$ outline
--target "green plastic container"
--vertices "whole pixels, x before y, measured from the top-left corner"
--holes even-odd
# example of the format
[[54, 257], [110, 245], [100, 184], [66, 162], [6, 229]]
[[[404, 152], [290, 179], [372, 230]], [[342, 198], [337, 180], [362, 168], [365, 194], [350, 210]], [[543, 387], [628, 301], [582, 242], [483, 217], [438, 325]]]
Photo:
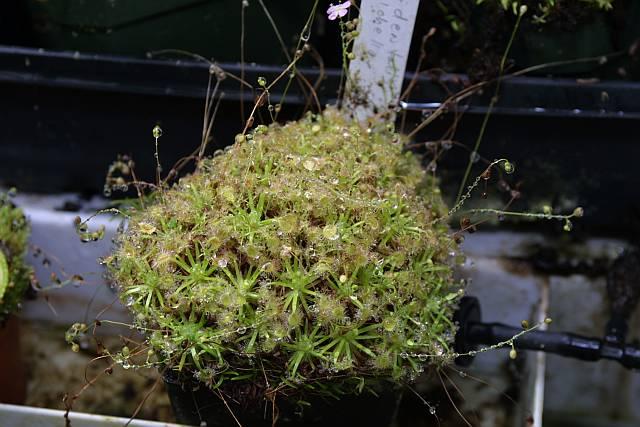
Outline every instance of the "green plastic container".
[[[240, 57], [241, 11], [243, 2], [239, 0], [28, 0], [32, 21], [33, 32], [37, 45], [45, 48], [143, 56], [148, 52], [165, 49], [181, 49], [220, 61], [238, 61]], [[278, 64], [285, 61], [279, 42], [260, 4], [255, 0], [250, 0], [245, 10], [245, 57], [246, 61]], [[314, 3], [306, 0], [292, 1], [264, 0], [288, 47], [294, 44]]]

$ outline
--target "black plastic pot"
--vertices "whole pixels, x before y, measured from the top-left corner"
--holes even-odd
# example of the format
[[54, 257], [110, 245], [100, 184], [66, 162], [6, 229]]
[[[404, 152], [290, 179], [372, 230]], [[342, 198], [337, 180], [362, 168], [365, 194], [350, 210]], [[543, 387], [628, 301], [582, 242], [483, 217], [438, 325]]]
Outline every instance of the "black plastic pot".
[[[296, 404], [281, 397], [277, 400], [278, 426], [314, 426], [351, 427], [361, 425], [371, 427], [389, 427], [397, 417], [401, 394], [390, 387], [376, 396], [365, 394], [354, 396], [344, 396], [339, 400], [324, 398], [306, 398], [312, 406], [305, 406], [302, 412]], [[236, 424], [231, 411], [240, 423], [247, 426], [267, 427], [272, 425], [273, 413], [271, 402], [263, 401], [259, 404], [247, 405], [226, 397], [226, 405], [218, 395], [203, 385], [182, 379], [170, 370], [163, 376], [177, 422], [184, 424], [198, 426], [205, 422], [207, 427], [218, 426], [231, 426]], [[425, 414], [425, 409], [422, 405], [421, 411]]]

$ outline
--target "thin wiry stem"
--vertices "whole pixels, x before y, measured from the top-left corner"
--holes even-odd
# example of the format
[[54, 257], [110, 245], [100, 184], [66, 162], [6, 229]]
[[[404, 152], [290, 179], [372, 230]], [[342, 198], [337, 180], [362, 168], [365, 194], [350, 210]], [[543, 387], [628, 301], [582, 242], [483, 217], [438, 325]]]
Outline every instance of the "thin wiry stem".
[[[247, 6], [247, 2], [241, 1], [241, 24], [240, 47], [240, 78], [243, 82], [245, 79], [245, 9]], [[240, 83], [240, 113], [243, 124], [245, 120], [244, 107], [244, 85]]]
[[218, 396], [222, 401], [228, 411], [236, 423], [239, 427], [243, 427], [242, 425], [229, 405], [221, 392], [217, 391], [215, 391]]
[[271, 26], [283, 52], [286, 58], [290, 63], [291, 57], [288, 52], [286, 45], [278, 28], [273, 18], [265, 4], [263, 0], [258, 0], [258, 1], [264, 12]]
[[487, 381], [480, 378], [472, 375], [465, 371], [455, 369], [451, 366], [445, 366], [449, 369], [459, 374], [463, 378], [468, 378], [479, 383], [484, 385], [490, 388], [508, 400], [515, 405], [518, 403], [516, 400], [506, 393], [500, 390], [496, 387], [491, 384]]
[[[287, 49], [287, 47], [281, 34], [273, 18], [268, 9], [262, 0], [258, 0], [274, 32], [287, 61], [291, 63], [292, 59]], [[293, 77], [288, 82], [283, 95], [281, 99], [280, 105], [282, 105], [282, 101], [284, 101], [284, 98], [293, 78], [296, 77], [300, 80], [302, 76], [294, 66], [292, 73]], [[306, 99], [308, 98], [303, 86], [299, 80], [298, 84]], [[277, 111], [276, 114], [271, 116], [272, 121], [275, 121], [277, 117]], [[296, 48], [296, 52], [299, 48], [300, 40], [298, 42], [298, 46]]]
[[[211, 134], [213, 124], [219, 108], [221, 102], [224, 97], [224, 93], [221, 93], [216, 103], [212, 114], [208, 117], [207, 122], [207, 126], [206, 131], [204, 134], [200, 149], [198, 155], [198, 159], [202, 159]], [[218, 89], [221, 80], [218, 80], [211, 95], [211, 101], [213, 101], [213, 98]]]
[[243, 130], [242, 135], [245, 135], [252, 122], [257, 109], [264, 101], [265, 96], [267, 96], [269, 90], [289, 72], [294, 68], [297, 62], [301, 58], [297, 55], [294, 60], [272, 81], [260, 95], [257, 101], [255, 102], [251, 112]]
[[[460, 197], [456, 204], [449, 211], [445, 216], [437, 218], [432, 222], [432, 225], [445, 219], [449, 218], [461, 208], [464, 204], [467, 199], [471, 196], [472, 192], [476, 189], [480, 182], [484, 174], [479, 174], [476, 178], [472, 184], [468, 188], [466, 193]], [[484, 171], [490, 170], [494, 166], [500, 163], [509, 161], [506, 159], [497, 159], [490, 163], [488, 167]]]
[[162, 372], [156, 379], [150, 389], [139, 403], [136, 408], [134, 412], [130, 417], [125, 426], [126, 427], [133, 421], [143, 407], [146, 402], [148, 399], [152, 394], [160, 382], [160, 381], [162, 374]]
[[570, 214], [563, 215], [561, 214], [553, 214], [539, 213], [523, 212], [507, 211], [498, 209], [488, 208], [481, 208], [477, 209], [472, 209], [465, 211], [465, 213], [476, 214], [481, 214], [486, 213], [506, 216], [521, 217], [540, 219], [553, 219], [564, 220], [573, 218], [578, 216], [575, 211]]
[[[308, 42], [310, 37], [311, 27], [313, 23], [319, 1], [320, 0], [315, 0], [312, 9], [302, 30], [296, 46], [296, 55], [294, 56], [294, 65], [298, 57], [297, 52], [299, 52], [303, 46], [303, 44]], [[294, 73], [289, 78], [286, 84], [280, 99], [279, 103], [282, 107], [283, 104], [293, 79], [297, 73], [295, 66], [293, 68]], [[275, 120], [278, 117], [279, 111], [276, 111], [275, 116]]]
[[456, 202], [460, 201], [463, 192], [474, 162], [474, 154], [478, 152], [490, 117], [493, 111], [493, 109], [498, 100], [503, 75], [507, 57], [509, 53], [516, 34], [520, 25], [524, 13], [518, 13], [518, 16], [506, 48], [501, 59], [496, 87], [494, 93], [484, 117], [481, 127], [474, 145], [474, 148], [471, 154], [462, 180], [459, 189], [458, 194], [456, 198]]
[[448, 399], [454, 408], [457, 413], [464, 422], [468, 427], [473, 427], [469, 422], [463, 415], [453, 400], [447, 388], [447, 387], [442, 378], [440, 371], [438, 371], [440, 370], [436, 371]]
[[442, 102], [440, 106], [433, 111], [430, 115], [413, 129], [407, 136], [411, 138], [443, 114], [447, 112], [449, 108], [470, 97], [477, 93], [483, 88], [497, 82], [499, 79], [503, 81], [528, 74], [533, 72], [561, 66], [585, 63], [600, 62], [626, 55], [626, 50], [620, 50], [607, 55], [602, 55], [591, 57], [551, 62], [528, 67], [523, 69], [501, 77], [479, 82], [469, 86], [450, 96]]

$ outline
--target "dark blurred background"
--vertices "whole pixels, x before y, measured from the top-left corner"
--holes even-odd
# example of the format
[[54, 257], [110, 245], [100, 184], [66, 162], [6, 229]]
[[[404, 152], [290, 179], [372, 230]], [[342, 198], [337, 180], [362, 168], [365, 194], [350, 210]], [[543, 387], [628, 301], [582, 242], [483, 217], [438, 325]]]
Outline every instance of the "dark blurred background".
[[[199, 146], [209, 64], [183, 54], [148, 55], [155, 50], [176, 49], [201, 55], [254, 84], [261, 75], [272, 81], [288, 61], [259, 1], [253, 0], [245, 8], [245, 68], [239, 67], [242, 1], [236, 0], [4, 0], [0, 10], [0, 185], [41, 193], [78, 192], [88, 196], [101, 192], [108, 166], [120, 153], [134, 157], [142, 180], [154, 177], [152, 126], [161, 125], [160, 154], [165, 170]], [[637, 131], [640, 121], [640, 94], [637, 41], [640, 36], [640, 0], [615, 0], [611, 11], [603, 11], [580, 0], [564, 1], [544, 25], [534, 22], [532, 12], [524, 16], [507, 61], [507, 73], [534, 65], [585, 58], [593, 59], [540, 69], [526, 76], [505, 80], [478, 153], [486, 160], [507, 156], [518, 168], [510, 185], [524, 195], [513, 208], [539, 210], [544, 203], [563, 209], [582, 204], [588, 214], [576, 227], [592, 233], [635, 235], [639, 218], [640, 174], [635, 172], [640, 154]], [[421, 2], [408, 68], [410, 78], [425, 48], [420, 79], [408, 102], [418, 105], [405, 114], [405, 130], [411, 129], [433, 111], [419, 106], [442, 102], [447, 96], [475, 82], [496, 77], [503, 52], [515, 24], [515, 14], [491, 2], [442, 0]], [[460, 106], [456, 115], [453, 109], [415, 136], [418, 143], [446, 138], [461, 143], [439, 157], [437, 171], [449, 202], [456, 196], [470, 148], [474, 144], [495, 87], [489, 87]], [[321, 1], [308, 43], [312, 49], [299, 64], [311, 83], [318, 81], [318, 93], [323, 103], [336, 101], [341, 57], [338, 23], [326, 20], [326, 4]], [[243, 112], [253, 105], [255, 93], [244, 91], [230, 78], [222, 83], [224, 95], [209, 147], [211, 151], [231, 143], [243, 124]], [[264, 0], [290, 56], [314, 2], [310, 0], [291, 2]], [[294, 82], [286, 98], [279, 120], [295, 119], [309, 106], [306, 98]], [[491, 194], [499, 200], [508, 200], [509, 192], [494, 185]], [[263, 110], [255, 124], [271, 122]], [[423, 45], [422, 40], [433, 26], [437, 32]], [[558, 232], [563, 224], [546, 224], [550, 232]], [[278, 85], [271, 98], [279, 100], [283, 87]], [[485, 167], [482, 161], [474, 166], [472, 177]], [[538, 2], [526, 2], [534, 12]]]

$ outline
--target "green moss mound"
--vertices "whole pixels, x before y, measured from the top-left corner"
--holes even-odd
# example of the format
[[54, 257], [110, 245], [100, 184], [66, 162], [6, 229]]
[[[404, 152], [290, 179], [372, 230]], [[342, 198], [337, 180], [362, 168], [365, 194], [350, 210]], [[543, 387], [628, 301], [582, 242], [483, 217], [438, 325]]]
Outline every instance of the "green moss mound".
[[119, 237], [116, 250], [105, 262], [125, 304], [136, 314], [137, 325], [151, 331], [148, 342], [160, 362], [214, 387], [245, 383], [263, 392], [277, 390], [346, 393], [362, 390], [370, 379], [389, 378], [398, 382], [412, 378], [429, 365], [446, 363], [455, 327], [451, 320], [460, 291], [452, 277], [450, 252], [456, 248], [440, 218], [446, 214], [435, 180], [423, 172], [416, 156], [403, 150], [399, 134], [367, 130], [343, 118], [337, 111], [329, 110], [320, 116], [311, 116], [287, 125], [259, 126], [253, 134], [237, 137], [235, 145], [202, 162], [197, 172], [180, 180], [173, 188], [156, 193], [154, 203], [131, 214], [127, 231]]
[[0, 192], [0, 325], [4, 322], [10, 314], [18, 309], [30, 282], [31, 269], [24, 263], [28, 242], [28, 238], [30, 229], [27, 221], [21, 209], [17, 208], [11, 201], [8, 195]]

